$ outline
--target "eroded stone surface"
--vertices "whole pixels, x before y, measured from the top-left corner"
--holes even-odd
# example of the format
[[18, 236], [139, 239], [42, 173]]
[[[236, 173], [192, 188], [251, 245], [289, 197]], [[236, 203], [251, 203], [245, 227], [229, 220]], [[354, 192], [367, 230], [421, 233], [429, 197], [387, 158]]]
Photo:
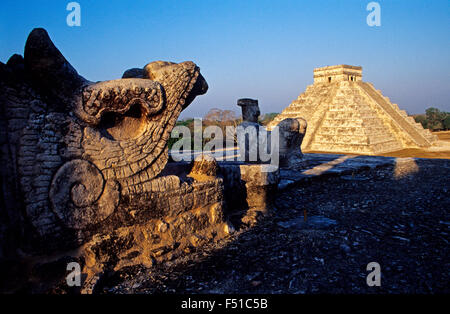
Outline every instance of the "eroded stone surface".
[[218, 166], [217, 162], [213, 156], [206, 154], [199, 154], [193, 162], [193, 165], [189, 175], [191, 177], [198, 181], [204, 181], [211, 180], [211, 178], [216, 178], [218, 170]]
[[301, 145], [306, 132], [307, 126], [307, 121], [301, 118], [295, 119], [291, 118], [287, 118], [282, 121], [278, 124], [279, 130], [279, 141], [280, 167], [293, 167], [297, 165], [302, 161], [303, 155], [301, 149]]
[[238, 99], [237, 105], [241, 107], [242, 109], [242, 119], [245, 123], [246, 122], [258, 123], [258, 119], [260, 115], [260, 111], [258, 103], [258, 100], [256, 100], [248, 98]]
[[[103, 293], [176, 294], [203, 293], [238, 294], [288, 294], [345, 293], [366, 294], [407, 293], [448, 293], [450, 277], [448, 270], [448, 231], [450, 223], [450, 193], [448, 183], [450, 172], [450, 160], [420, 159], [416, 161], [419, 171], [398, 180], [393, 176], [395, 165], [364, 171], [357, 176], [366, 177], [367, 181], [350, 181], [335, 177], [312, 181], [302, 186], [279, 193], [276, 200], [277, 211], [252, 229], [239, 232], [222, 247], [213, 246], [205, 257], [205, 250], [187, 260], [183, 259], [150, 271], [124, 271], [119, 281], [112, 281], [104, 286]], [[337, 223], [326, 228], [314, 225], [304, 228], [282, 227], [282, 223], [292, 222], [299, 218], [303, 222], [305, 209], [308, 213], [307, 222], [314, 216], [326, 217]], [[369, 261], [378, 261], [382, 267], [382, 285], [376, 290], [366, 284], [366, 266]]]
[[220, 163], [220, 173], [224, 180], [225, 190], [225, 197], [228, 207], [240, 209], [240, 212], [231, 215], [241, 214], [241, 216], [237, 215], [242, 223], [249, 225], [254, 225], [261, 217], [270, 215], [273, 209], [273, 203], [280, 178], [280, 171], [277, 166], [261, 164]]
[[[161, 172], [168, 160], [167, 141], [180, 112], [198, 95], [206, 92], [207, 86], [196, 65], [190, 61], [178, 64], [156, 62], [145, 66], [145, 78], [131, 78], [95, 83], [90, 82], [79, 76], [53, 44], [45, 31], [41, 29], [35, 29], [28, 38], [25, 50], [25, 60], [15, 56], [10, 65], [2, 65], [1, 87], [3, 108], [2, 117], [2, 128], [8, 142], [2, 144], [10, 164], [18, 164], [17, 169], [4, 169], [4, 181], [8, 170], [17, 181], [14, 191], [19, 198], [23, 197], [26, 215], [41, 236], [59, 237], [68, 228], [77, 230], [76, 241], [79, 245], [85, 240], [84, 229], [103, 222], [121, 205], [120, 199], [132, 194], [148, 191], [149, 182]], [[14, 70], [22, 63], [24, 74]]]
[[[85, 261], [88, 268], [120, 267], [137, 258], [148, 264], [150, 251], [158, 246], [183, 247], [180, 238], [182, 234], [197, 235], [196, 244], [222, 233], [225, 228], [222, 221], [223, 182], [213, 176], [206, 182], [184, 182], [177, 176], [158, 177], [168, 161], [167, 141], [179, 115], [197, 96], [206, 93], [208, 86], [199, 69], [193, 62], [172, 63], [159, 61], [150, 63], [143, 68], [126, 71], [123, 79], [93, 83], [80, 76], [54, 45], [44, 29], [35, 29], [30, 34], [26, 43], [24, 57], [15, 54], [6, 64], [0, 63], [0, 108], [1, 186], [2, 200], [0, 208], [0, 258], [16, 257], [19, 248], [26, 255], [49, 254], [58, 250], [67, 250], [83, 245], [77, 254], [69, 255]], [[96, 245], [103, 247], [103, 254], [96, 256], [93, 263], [87, 252]], [[145, 234], [158, 240], [147, 242]], [[122, 245], [113, 246], [116, 237]], [[96, 271], [90, 271], [92, 279]]]
[[257, 100], [246, 98], [238, 100], [237, 105], [241, 107], [242, 111], [242, 116], [243, 122], [238, 125], [236, 132], [240, 155], [243, 161], [250, 163], [259, 163], [266, 162], [269, 161], [260, 154], [263, 152], [271, 153], [270, 141], [268, 137], [268, 134], [263, 126], [259, 124], [258, 120], [260, 113], [260, 111]]

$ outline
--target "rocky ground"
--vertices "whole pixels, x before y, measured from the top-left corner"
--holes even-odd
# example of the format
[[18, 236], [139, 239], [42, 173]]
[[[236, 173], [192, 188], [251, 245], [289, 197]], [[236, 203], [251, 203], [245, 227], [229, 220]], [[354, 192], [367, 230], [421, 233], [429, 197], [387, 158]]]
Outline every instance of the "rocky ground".
[[[450, 260], [449, 256], [450, 210], [450, 160], [437, 160], [423, 159], [372, 170], [367, 170], [353, 175], [323, 178], [280, 192], [276, 201], [276, 210], [271, 217], [264, 218], [254, 228], [242, 228], [223, 242], [181, 258], [148, 269], [136, 267], [127, 269], [103, 279], [96, 289], [96, 293], [287, 293], [292, 294], [315, 293], [450, 293]], [[378, 262], [381, 267], [381, 287], [368, 287], [366, 283], [366, 265], [371, 262]]]

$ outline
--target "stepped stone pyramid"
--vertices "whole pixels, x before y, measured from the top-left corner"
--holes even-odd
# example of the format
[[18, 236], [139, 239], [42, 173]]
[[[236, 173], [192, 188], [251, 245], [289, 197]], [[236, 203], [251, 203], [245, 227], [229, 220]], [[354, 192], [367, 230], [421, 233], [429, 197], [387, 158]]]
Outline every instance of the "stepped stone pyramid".
[[429, 131], [425, 129], [404, 111], [399, 109], [398, 105], [394, 104], [370, 83], [362, 82], [362, 67], [342, 65], [314, 68], [314, 84], [308, 86], [304, 92], [286, 108], [267, 126], [269, 130], [286, 118], [304, 118], [308, 124], [307, 131], [302, 146], [303, 151], [316, 151], [366, 154], [373, 155], [407, 148], [428, 147], [438, 138]]

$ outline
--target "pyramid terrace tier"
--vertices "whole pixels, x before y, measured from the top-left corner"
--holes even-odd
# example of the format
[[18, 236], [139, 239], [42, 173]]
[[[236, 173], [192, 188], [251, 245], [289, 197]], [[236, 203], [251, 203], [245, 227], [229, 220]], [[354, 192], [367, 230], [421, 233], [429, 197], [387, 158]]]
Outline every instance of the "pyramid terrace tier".
[[[342, 79], [330, 82], [317, 82], [307, 87], [305, 91], [286, 108], [268, 125], [268, 129], [272, 129], [285, 118], [302, 118], [306, 120], [308, 125], [302, 147], [303, 151], [313, 151], [366, 154], [374, 155], [407, 148], [430, 147], [437, 139], [430, 131], [425, 129], [397, 105], [392, 103], [389, 98], [382, 95], [381, 91], [375, 89], [372, 84], [357, 80]], [[317, 68], [314, 73], [319, 75], [334, 73], [339, 76], [351, 72], [357, 76], [362, 71], [361, 67], [343, 66]]]

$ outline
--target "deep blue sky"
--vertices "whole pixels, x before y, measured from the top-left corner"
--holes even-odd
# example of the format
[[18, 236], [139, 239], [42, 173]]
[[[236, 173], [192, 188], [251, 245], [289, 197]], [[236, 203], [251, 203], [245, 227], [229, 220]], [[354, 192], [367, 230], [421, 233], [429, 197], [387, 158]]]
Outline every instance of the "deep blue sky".
[[82, 27], [68, 27], [66, 5], [71, 1], [39, 0], [2, 0], [0, 7], [0, 61], [5, 62], [14, 53], [22, 54], [27, 35], [35, 27], [45, 27], [54, 42], [81, 75], [92, 81], [120, 78], [125, 69], [140, 67], [153, 60], [181, 61], [192, 60], [199, 65], [210, 87], [207, 94], [198, 98], [184, 113], [183, 117], [200, 117], [212, 106], [240, 111], [235, 102], [240, 97], [258, 98], [262, 113], [281, 111], [313, 82], [313, 68], [327, 65], [346, 64], [363, 66], [363, 80], [371, 82], [394, 102], [410, 113], [420, 113], [431, 105], [450, 112], [450, 1], [446, 0], [390, 0], [378, 1], [381, 6], [381, 27], [369, 27], [366, 23], [368, 0], [299, 0], [291, 1], [277, 0], [138, 0], [76, 1], [81, 4]]

